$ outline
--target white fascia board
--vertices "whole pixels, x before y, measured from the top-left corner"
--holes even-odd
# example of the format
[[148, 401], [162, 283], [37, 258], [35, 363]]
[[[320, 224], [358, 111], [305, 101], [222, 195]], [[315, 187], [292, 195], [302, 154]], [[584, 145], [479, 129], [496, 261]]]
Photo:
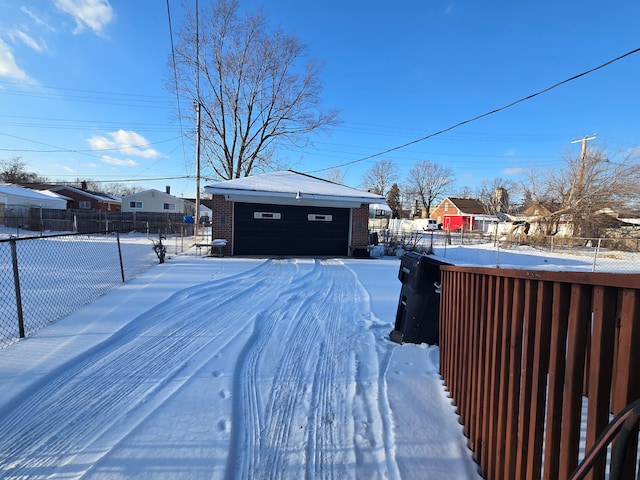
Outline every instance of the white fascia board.
[[220, 189], [210, 188], [206, 192], [223, 195], [226, 200], [231, 201], [248, 203], [311, 206], [319, 206], [342, 208], [358, 208], [364, 203], [370, 203], [374, 199], [363, 197], [344, 197], [320, 195], [306, 194], [294, 195], [290, 193], [243, 191], [238, 190], [232, 191], [225, 189]]

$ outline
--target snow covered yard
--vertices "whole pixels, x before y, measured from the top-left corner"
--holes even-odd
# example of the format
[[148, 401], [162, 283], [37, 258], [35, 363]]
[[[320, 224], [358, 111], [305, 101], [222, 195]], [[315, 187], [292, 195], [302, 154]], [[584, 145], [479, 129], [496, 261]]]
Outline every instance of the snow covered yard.
[[3, 478], [421, 478], [458, 479], [479, 478], [449, 398], [438, 375], [438, 347], [394, 344], [387, 339], [395, 319], [400, 283], [397, 278], [399, 259], [353, 260], [302, 260], [216, 259], [182, 255], [156, 267], [26, 339], [0, 351], [0, 469]]

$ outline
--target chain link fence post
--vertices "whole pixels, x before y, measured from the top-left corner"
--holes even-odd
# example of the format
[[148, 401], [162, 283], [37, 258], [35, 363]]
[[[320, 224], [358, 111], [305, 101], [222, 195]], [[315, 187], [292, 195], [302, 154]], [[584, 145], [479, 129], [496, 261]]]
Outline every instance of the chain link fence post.
[[120, 266], [122, 282], [124, 283], [125, 281], [125, 276], [123, 264], [122, 253], [119, 232], [116, 232], [117, 245], [118, 249], [119, 262]]
[[17, 249], [16, 244], [16, 240], [13, 236], [10, 240], [10, 247], [12, 260], [15, 294], [19, 333], [20, 338], [25, 338], [25, 334], [23, 314], [19, 275], [18, 268]]

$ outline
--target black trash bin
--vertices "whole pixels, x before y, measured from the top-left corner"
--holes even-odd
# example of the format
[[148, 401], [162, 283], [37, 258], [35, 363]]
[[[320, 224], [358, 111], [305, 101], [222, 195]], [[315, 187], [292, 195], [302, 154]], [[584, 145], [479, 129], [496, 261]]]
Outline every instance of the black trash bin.
[[424, 255], [413, 252], [406, 252], [400, 258], [401, 262], [398, 277], [402, 284], [399, 300], [394, 330], [389, 334], [392, 341], [399, 343], [417, 343], [438, 344], [438, 329], [440, 294], [440, 266], [449, 264]]

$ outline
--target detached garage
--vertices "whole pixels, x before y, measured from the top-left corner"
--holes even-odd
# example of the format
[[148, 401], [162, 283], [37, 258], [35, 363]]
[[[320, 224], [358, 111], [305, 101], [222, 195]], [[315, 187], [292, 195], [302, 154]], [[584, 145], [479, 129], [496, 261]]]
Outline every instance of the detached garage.
[[345, 256], [368, 245], [368, 204], [384, 202], [384, 197], [355, 189], [293, 171], [283, 171], [252, 176], [213, 184], [205, 187], [205, 191], [213, 195], [212, 233], [214, 237], [227, 240], [227, 254], [238, 255], [293, 256]]

